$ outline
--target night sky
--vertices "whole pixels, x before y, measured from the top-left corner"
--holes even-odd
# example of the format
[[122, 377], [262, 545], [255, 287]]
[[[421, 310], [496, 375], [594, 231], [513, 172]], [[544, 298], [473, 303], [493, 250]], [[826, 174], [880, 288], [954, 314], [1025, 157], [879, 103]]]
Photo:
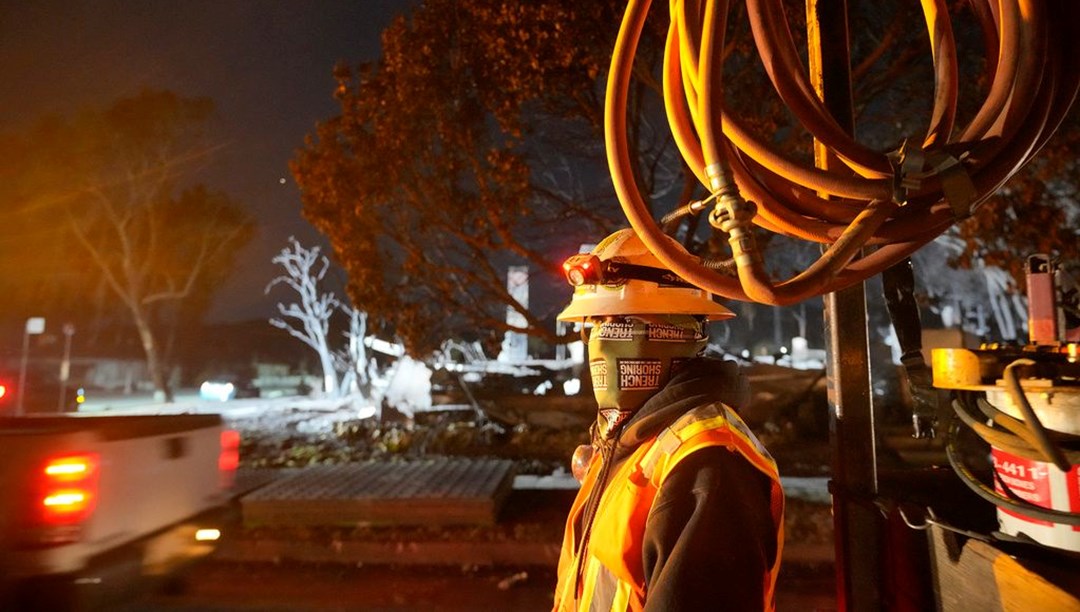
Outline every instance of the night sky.
[[301, 217], [299, 195], [286, 164], [317, 122], [337, 114], [331, 71], [337, 60], [353, 63], [376, 59], [380, 53], [379, 34], [394, 16], [419, 3], [414, 0], [277, 1], [225, 0], [108, 0], [72, 2], [6, 0], [0, 4], [0, 131], [25, 129], [44, 113], [70, 113], [87, 106], [100, 107], [147, 87], [172, 90], [183, 96], [207, 96], [214, 100], [217, 112], [210, 138], [226, 145], [194, 179], [248, 204], [259, 225], [255, 239], [240, 255], [237, 272], [219, 293], [209, 319], [213, 321], [236, 321], [270, 316], [276, 302], [262, 291], [279, 270], [269, 260], [284, 247], [291, 234], [307, 245], [326, 243]]

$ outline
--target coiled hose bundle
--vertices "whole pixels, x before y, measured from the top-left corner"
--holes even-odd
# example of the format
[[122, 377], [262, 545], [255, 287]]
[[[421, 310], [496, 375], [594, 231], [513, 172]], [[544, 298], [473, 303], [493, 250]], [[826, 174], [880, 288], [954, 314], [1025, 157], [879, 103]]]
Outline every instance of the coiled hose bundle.
[[[971, 12], [979, 19], [986, 49], [994, 54], [992, 80], [981, 106], [967, 125], [956, 127], [959, 70], [953, 29], [944, 0], [922, 0], [934, 67], [933, 105], [926, 133], [895, 152], [870, 150], [846, 133], [815, 93], [792, 37], [781, 0], [746, 0], [747, 13], [757, 50], [776, 92], [816, 141], [842, 162], [839, 168], [822, 169], [790, 159], [751, 133], [744, 122], [725, 108], [722, 51], [730, 0], [672, 0], [663, 67], [665, 105], [672, 133], [686, 163], [717, 203], [708, 217], [713, 226], [729, 235], [738, 277], [701, 263], [667, 242], [636, 185], [627, 137], [627, 99], [636, 50], [651, 0], [629, 0], [613, 54], [606, 98], [605, 129], [609, 167], [624, 214], [649, 249], [675, 272], [693, 284], [726, 298], [781, 306], [841, 289], [878, 273], [911, 254], [975, 210], [1040, 150], [1066, 115], [1080, 87], [1080, 56], [1074, 44], [1080, 34], [1080, 4], [1072, 0], [970, 0]], [[801, 273], [780, 283], [769, 279], [749, 228], [750, 223], [769, 231], [829, 246], [821, 258]]]

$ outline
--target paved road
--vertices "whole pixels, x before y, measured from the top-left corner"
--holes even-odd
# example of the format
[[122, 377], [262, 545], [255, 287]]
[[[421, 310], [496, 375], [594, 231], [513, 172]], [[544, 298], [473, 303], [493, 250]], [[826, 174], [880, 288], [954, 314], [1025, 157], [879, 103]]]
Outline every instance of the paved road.
[[329, 611], [334, 610], [512, 611], [549, 610], [555, 578], [552, 570], [532, 568], [416, 568], [398, 569], [382, 566], [364, 567], [329, 565], [205, 563], [197, 567], [190, 576], [183, 592], [174, 594], [153, 594], [142, 599], [126, 610], [201, 611]]
[[[548, 568], [402, 568], [366, 566], [275, 564], [244, 564], [212, 562], [199, 565], [189, 577], [184, 592], [169, 594], [157, 593], [149, 595], [125, 608], [124, 612], [155, 610], [180, 612], [238, 611], [305, 611], [318, 612], [354, 610], [373, 611], [541, 611], [551, 609], [555, 572]], [[778, 589], [778, 611], [808, 612], [837, 610], [831, 569], [825, 567], [815, 570], [802, 569], [782, 575]]]
[[[126, 612], [149, 610], [202, 612], [209, 611], [246, 611], [413, 610], [482, 610], [487, 612], [549, 610], [555, 578], [552, 567], [506, 567], [496, 568], [359, 566], [338, 564], [254, 563], [214, 560], [197, 565], [188, 576], [183, 590], [167, 593], [157, 592], [145, 595], [122, 610]], [[263, 411], [269, 406], [295, 403], [297, 399], [248, 399], [222, 403], [199, 400], [196, 391], [180, 392], [174, 405], [157, 404], [148, 396], [93, 398], [81, 411], [88, 413], [141, 413], [220, 412], [236, 416]], [[807, 565], [784, 571], [778, 589], [778, 609], [799, 611], [836, 610], [831, 564]], [[804, 488], [816, 495], [825, 479], [801, 479], [790, 493]]]

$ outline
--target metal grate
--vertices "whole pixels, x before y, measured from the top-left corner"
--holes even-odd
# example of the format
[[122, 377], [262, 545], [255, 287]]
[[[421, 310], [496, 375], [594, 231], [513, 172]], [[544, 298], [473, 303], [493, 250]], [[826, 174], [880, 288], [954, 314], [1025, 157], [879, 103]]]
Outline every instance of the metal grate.
[[388, 463], [375, 461], [352, 464], [313, 466], [299, 470], [241, 498], [244, 523], [249, 526], [314, 525], [421, 525], [494, 524], [500, 508], [513, 483], [513, 463], [507, 460], [477, 459], [426, 459], [421, 461]]

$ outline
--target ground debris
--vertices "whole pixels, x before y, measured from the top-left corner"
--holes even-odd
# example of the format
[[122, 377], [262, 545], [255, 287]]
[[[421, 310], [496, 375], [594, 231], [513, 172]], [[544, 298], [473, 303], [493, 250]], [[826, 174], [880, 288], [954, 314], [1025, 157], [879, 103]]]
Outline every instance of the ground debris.
[[497, 585], [499, 590], [508, 590], [516, 585], [525, 581], [528, 579], [528, 574], [525, 570], [511, 575], [499, 581]]

